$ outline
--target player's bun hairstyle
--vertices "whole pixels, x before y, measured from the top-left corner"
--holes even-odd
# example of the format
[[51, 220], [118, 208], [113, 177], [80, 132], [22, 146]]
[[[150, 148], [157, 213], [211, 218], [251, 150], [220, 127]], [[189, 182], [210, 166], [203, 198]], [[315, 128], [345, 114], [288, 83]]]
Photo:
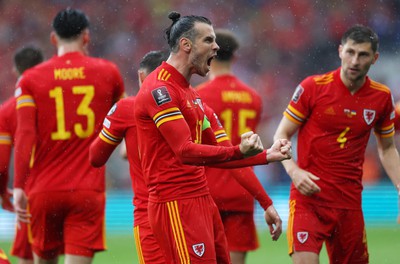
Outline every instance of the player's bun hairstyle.
[[67, 9], [60, 11], [56, 16], [53, 21], [52, 25], [54, 29], [58, 36], [62, 38], [67, 39], [75, 38], [80, 35], [83, 30], [89, 27], [89, 20], [87, 16], [81, 10], [68, 8]]
[[374, 53], [378, 51], [379, 45], [379, 39], [377, 34], [370, 28], [366, 26], [360, 24], [356, 24], [347, 30], [343, 35], [341, 40], [341, 44], [343, 45], [350, 39], [354, 41], [354, 42], [358, 44], [363, 43], [367, 43], [365, 42], [371, 43], [371, 47]]
[[146, 54], [142, 59], [139, 65], [139, 68], [147, 71], [147, 73], [149, 73], [155, 70], [162, 62], [167, 60], [168, 58], [169, 53], [165, 51], [161, 51], [157, 50], [159, 51], [151, 51]]
[[215, 59], [219, 60], [220, 61], [227, 61], [231, 60], [235, 52], [239, 47], [239, 43], [233, 32], [230, 31], [225, 29], [217, 29], [215, 30], [216, 38], [216, 42], [220, 48], [217, 52], [217, 55]]
[[175, 11], [169, 12], [168, 18], [172, 20], [172, 24], [165, 30], [165, 36], [169, 45], [171, 51], [176, 52], [178, 49], [179, 38], [185, 37], [193, 41], [195, 37], [197, 32], [195, 32], [194, 27], [195, 22], [205, 23], [211, 25], [212, 25], [211, 21], [207, 18], [202, 16], [197, 16], [193, 15], [181, 17], [181, 14]]
[[28, 46], [21, 48], [15, 53], [14, 58], [14, 63], [15, 67], [19, 74], [21, 74], [26, 70], [40, 63], [44, 60], [42, 52], [40, 49], [33, 46]]

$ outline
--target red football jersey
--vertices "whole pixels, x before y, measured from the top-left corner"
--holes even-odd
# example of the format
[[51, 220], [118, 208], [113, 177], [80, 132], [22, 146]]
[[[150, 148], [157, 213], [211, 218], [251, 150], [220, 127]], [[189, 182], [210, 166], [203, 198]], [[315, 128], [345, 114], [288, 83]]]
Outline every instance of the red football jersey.
[[356, 93], [351, 94], [340, 78], [340, 69], [321, 75], [311, 76], [302, 81], [297, 88], [291, 101], [284, 114], [291, 121], [301, 125], [298, 133], [297, 152], [297, 160], [299, 167], [314, 174], [321, 178], [317, 183], [322, 191], [309, 197], [301, 194], [292, 184], [291, 189], [291, 199], [319, 204], [336, 208], [361, 209], [362, 173], [362, 168], [366, 146], [372, 129], [379, 137], [389, 137], [394, 135], [394, 106], [389, 88], [368, 78], [363, 86]]
[[[102, 122], [111, 106], [124, 94], [124, 88], [122, 78], [116, 66], [112, 63], [102, 59], [86, 56], [78, 52], [73, 52], [60, 56], [56, 56], [24, 73], [15, 92], [17, 107], [18, 126], [16, 136], [16, 153], [25, 153], [27, 148], [32, 149], [31, 167], [27, 183], [30, 193], [49, 191], [91, 190], [104, 191], [105, 185], [104, 168], [93, 168], [89, 162], [89, 147], [100, 131]], [[15, 160], [16, 172], [16, 178], [14, 186], [23, 188], [27, 174], [26, 154], [23, 158], [17, 155]], [[37, 137], [33, 140], [29, 139], [29, 132], [21, 136], [24, 131], [32, 131]], [[25, 127], [27, 122], [30, 127]]]
[[[225, 130], [231, 140], [233, 145], [239, 144], [241, 140], [241, 134], [250, 131], [256, 132], [261, 116], [262, 108], [262, 100], [259, 94], [253, 89], [245, 84], [233, 75], [222, 75], [199, 86], [197, 90], [203, 101], [213, 109], [220, 119]], [[209, 184], [210, 192], [220, 210], [229, 211], [253, 211], [254, 207], [254, 199], [230, 174], [234, 173], [233, 170], [220, 169], [218, 168], [206, 167], [206, 173]], [[252, 173], [245, 169], [236, 169], [236, 173]]]
[[185, 163], [204, 165], [243, 158], [238, 146], [228, 147], [207, 145], [202, 143], [214, 144], [211, 142], [205, 142], [204, 139], [215, 138], [203, 133], [212, 133], [209, 121], [205, 115], [200, 97], [195, 90], [191, 88], [186, 79], [172, 66], [165, 62], [151, 73], [145, 80], [136, 98], [135, 109], [135, 116], [138, 132], [138, 143], [143, 173], [149, 185], [149, 200], [164, 202], [168, 200], [194, 197], [204, 195], [209, 193], [203, 166], [186, 165]]
[[0, 194], [4, 193], [7, 189], [8, 179], [8, 170], [10, 161], [12, 145], [15, 132], [16, 128], [16, 117], [15, 102], [15, 98], [10, 98], [1, 105], [0, 106]]
[[126, 146], [133, 192], [134, 194], [134, 198], [133, 202], [135, 206], [134, 213], [134, 217], [135, 225], [140, 224], [143, 218], [147, 221], [147, 209], [148, 193], [147, 186], [143, 178], [138, 149], [137, 138], [136, 123], [134, 117], [134, 111], [135, 97], [129, 97], [120, 100], [111, 109], [104, 120], [103, 124], [103, 128], [99, 136], [104, 141], [109, 144], [115, 145], [119, 144], [124, 137]]

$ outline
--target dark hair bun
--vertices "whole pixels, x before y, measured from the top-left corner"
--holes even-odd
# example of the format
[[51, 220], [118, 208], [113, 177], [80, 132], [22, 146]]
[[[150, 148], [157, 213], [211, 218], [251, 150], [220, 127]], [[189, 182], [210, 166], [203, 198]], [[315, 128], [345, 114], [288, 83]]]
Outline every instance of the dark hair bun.
[[168, 18], [172, 20], [173, 22], [174, 23], [179, 20], [180, 16], [181, 17], [180, 13], [176, 12], [177, 11], [173, 11], [169, 13]]

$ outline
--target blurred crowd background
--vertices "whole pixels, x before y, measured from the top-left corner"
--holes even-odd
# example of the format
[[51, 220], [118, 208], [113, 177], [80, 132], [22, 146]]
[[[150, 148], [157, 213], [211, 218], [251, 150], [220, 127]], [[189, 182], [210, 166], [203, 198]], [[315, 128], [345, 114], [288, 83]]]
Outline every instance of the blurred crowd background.
[[[372, 67], [370, 74], [374, 79], [386, 84], [391, 88], [396, 101], [400, 99], [399, 49], [400, 43], [400, 0], [394, 0], [238, 0], [81, 0], [77, 1], [69, 0], [0, 0], [0, 103], [13, 95], [16, 78], [12, 71], [12, 60], [14, 52], [25, 45], [36, 45], [44, 51], [45, 57], [49, 58], [55, 54], [55, 48], [50, 44], [49, 37], [52, 19], [59, 10], [69, 6], [82, 9], [90, 18], [91, 44], [89, 50], [91, 55], [105, 58], [114, 62], [118, 65], [124, 78], [127, 95], [135, 95], [138, 89], [137, 75], [138, 63], [146, 52], [157, 49], [167, 49], [164, 30], [172, 22], [166, 17], [172, 9], [184, 15], [194, 14], [206, 16], [212, 21], [215, 28], [226, 28], [235, 32], [241, 43], [234, 71], [237, 76], [260, 92], [263, 98], [264, 107], [262, 124], [258, 131], [262, 137], [265, 148], [271, 144], [272, 136], [286, 106], [290, 99], [297, 84], [308, 75], [322, 73], [337, 68], [340, 64], [337, 51], [342, 33], [353, 24], [360, 23], [370, 26], [378, 33], [381, 42], [380, 47], [381, 56], [377, 64]], [[111, 188], [129, 188], [128, 165], [115, 154], [108, 164], [108, 183]], [[387, 180], [379, 164], [373, 138], [366, 154], [366, 168], [365, 182], [371, 184]], [[289, 177], [284, 174], [280, 163], [262, 167], [257, 167], [256, 172], [262, 182], [267, 186], [289, 181]], [[203, 82], [206, 78], [194, 77], [193, 86]]]

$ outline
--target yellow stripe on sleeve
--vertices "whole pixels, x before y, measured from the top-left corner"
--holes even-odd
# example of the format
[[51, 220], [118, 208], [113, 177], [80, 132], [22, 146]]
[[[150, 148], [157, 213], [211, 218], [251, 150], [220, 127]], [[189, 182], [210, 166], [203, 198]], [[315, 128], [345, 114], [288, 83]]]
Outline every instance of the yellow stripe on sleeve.
[[35, 107], [36, 105], [32, 96], [28, 95], [24, 95], [19, 97], [16, 99], [16, 109], [18, 109], [24, 107]]

